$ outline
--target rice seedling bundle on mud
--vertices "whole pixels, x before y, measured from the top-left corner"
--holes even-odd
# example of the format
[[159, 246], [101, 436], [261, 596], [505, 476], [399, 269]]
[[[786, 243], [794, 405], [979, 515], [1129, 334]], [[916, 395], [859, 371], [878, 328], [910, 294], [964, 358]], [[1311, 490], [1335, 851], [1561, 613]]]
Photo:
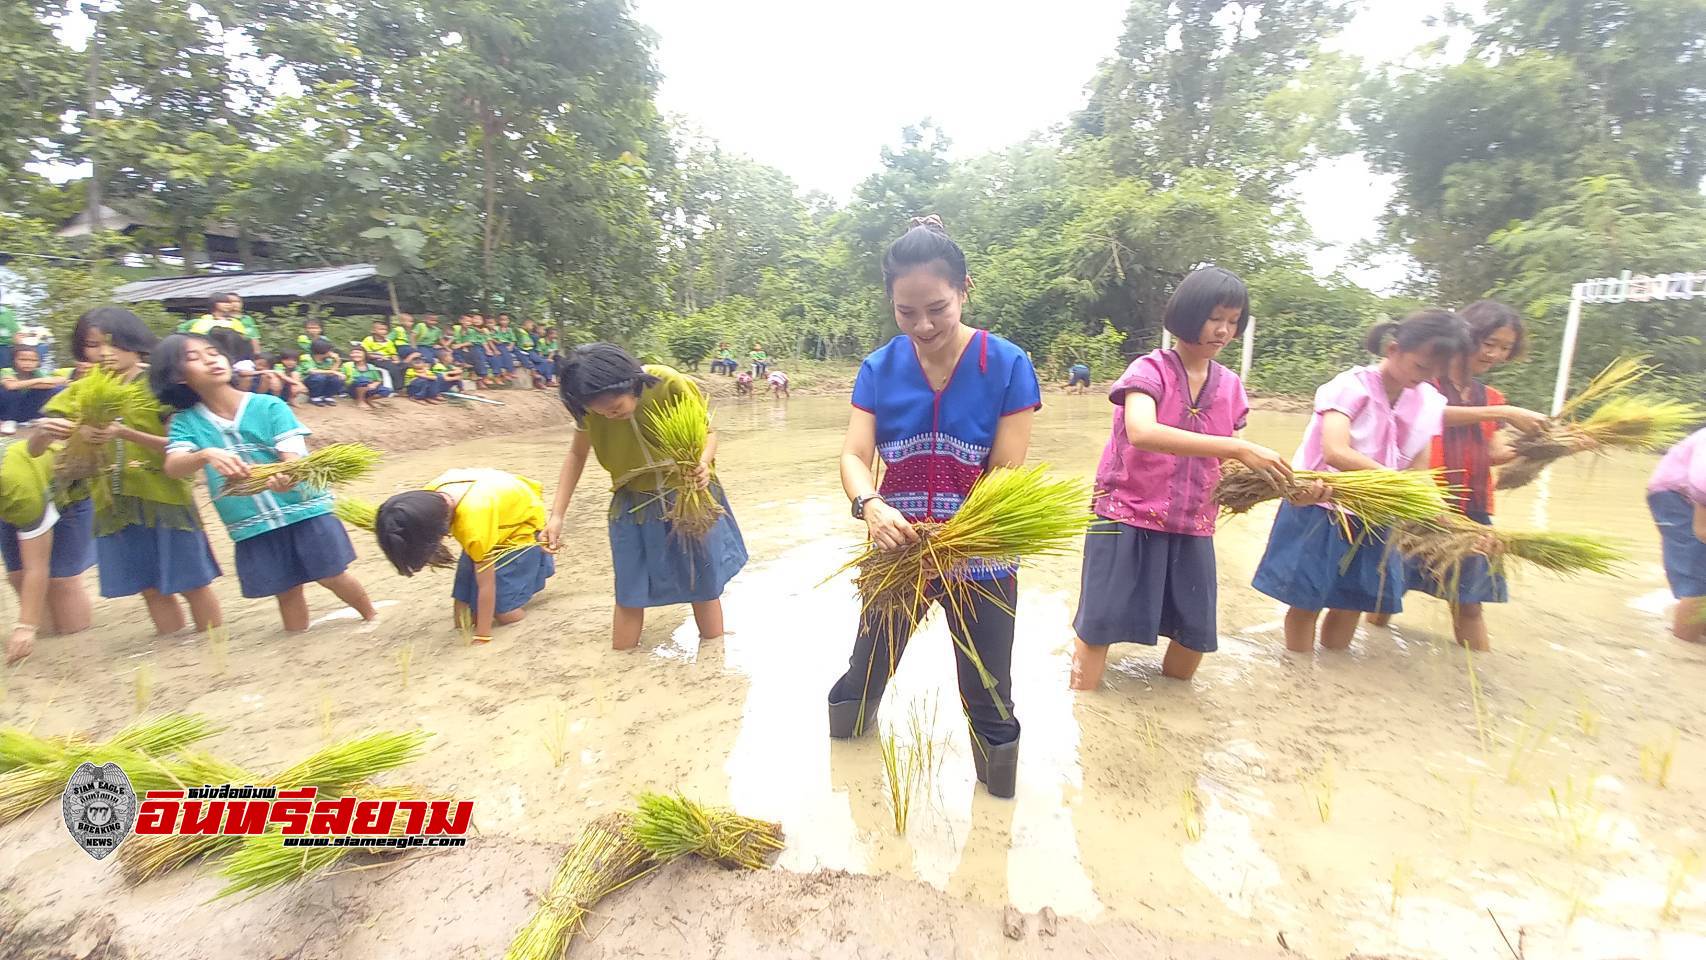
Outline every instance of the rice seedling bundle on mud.
[[[95, 367], [88, 372], [68, 394], [68, 399], [75, 405], [66, 418], [79, 427], [97, 429], [109, 426], [120, 416], [127, 405], [139, 398], [151, 401], [145, 384], [140, 382], [127, 383], [103, 368]], [[111, 465], [111, 446], [90, 441], [80, 430], [65, 441], [54, 462], [55, 478], [59, 483], [66, 484], [94, 476]]]
[[[306, 881], [331, 869], [351, 854], [356, 852], [396, 856], [408, 851], [401, 849], [347, 847], [285, 847], [281, 833], [271, 832], [239, 838], [231, 855], [223, 861], [219, 874], [228, 881], [215, 897], [221, 898], [242, 893], [254, 894], [277, 887]], [[363, 801], [390, 802], [417, 801], [426, 799], [418, 788], [408, 786], [376, 787], [359, 786], [349, 792]], [[388, 836], [402, 836], [407, 826], [407, 812], [399, 808], [393, 815]]]
[[[1575, 453], [1613, 449], [1658, 451], [1683, 438], [1694, 426], [1706, 418], [1706, 410], [1694, 404], [1656, 396], [1630, 393], [1634, 384], [1655, 369], [1640, 358], [1620, 358], [1600, 373], [1540, 430], [1513, 438], [1511, 446], [1516, 459], [1500, 468], [1497, 479], [1497, 489], [1514, 489], [1530, 483], [1552, 462]], [[1598, 404], [1590, 414], [1581, 415], [1590, 404]]]
[[[369, 501], [354, 497], [339, 495], [334, 498], [333, 511], [339, 520], [355, 528], [373, 533], [376, 525], [377, 507]], [[441, 543], [428, 562], [429, 566], [436, 569], [454, 569], [457, 562], [456, 557]]]
[[709, 489], [700, 489], [693, 479], [693, 473], [704, 454], [709, 436], [710, 412], [704, 396], [695, 389], [649, 414], [644, 427], [648, 442], [664, 458], [675, 464], [668, 472], [660, 494], [666, 501], [665, 517], [674, 530], [685, 537], [700, 540], [706, 537], [724, 511]]
[[[431, 734], [419, 730], [406, 733], [383, 732], [357, 737], [329, 745], [296, 764], [260, 781], [240, 769], [230, 768], [218, 779], [186, 781], [190, 785], [238, 783], [285, 788], [316, 787], [322, 796], [335, 797], [352, 794], [364, 797], [371, 778], [409, 763], [419, 756]], [[138, 883], [174, 869], [194, 859], [238, 846], [241, 838], [232, 836], [171, 834], [132, 837], [119, 851], [119, 860], [129, 883]]]
[[266, 490], [271, 479], [277, 476], [285, 477], [295, 484], [326, 490], [364, 478], [374, 470], [380, 459], [378, 451], [359, 443], [332, 444], [294, 460], [271, 464], [251, 465], [249, 478], [229, 481], [217, 496], [254, 496]]
[[656, 869], [661, 863], [630, 833], [628, 814], [612, 813], [591, 822], [582, 831], [560, 865], [534, 916], [521, 928], [504, 954], [505, 960], [554, 960], [565, 955], [572, 937], [584, 928], [588, 914], [595, 903]]
[[638, 809], [631, 817], [629, 828], [634, 838], [654, 856], [664, 860], [687, 854], [694, 854], [731, 868], [764, 869], [784, 846], [780, 824], [742, 816], [727, 808], [705, 807], [680, 795], [645, 793], [638, 798]]
[[97, 763], [116, 762], [125, 769], [139, 793], [147, 789], [165, 789], [175, 785], [174, 776], [199, 773], [206, 766], [196, 758], [163, 759], [212, 734], [215, 730], [202, 716], [190, 714], [170, 714], [131, 723], [104, 743], [95, 743], [83, 736], [41, 737], [20, 728], [0, 729], [0, 823], [6, 823], [60, 796], [75, 769], [85, 761]]
[[1563, 576], [1584, 573], [1611, 574], [1628, 558], [1616, 548], [1590, 536], [1501, 530], [1481, 524], [1459, 514], [1451, 514], [1444, 522], [1433, 524], [1398, 524], [1388, 542], [1389, 548], [1418, 561], [1429, 575], [1444, 586], [1448, 595], [1455, 595], [1464, 562], [1474, 555], [1487, 556], [1497, 571], [1511, 557]]
[[1305, 494], [1316, 481], [1324, 482], [1330, 489], [1331, 500], [1370, 525], [1382, 527], [1404, 522], [1429, 522], [1452, 510], [1447, 498], [1451, 492], [1442, 471], [1376, 469], [1334, 472], [1296, 470], [1291, 481], [1283, 487], [1252, 471], [1237, 461], [1223, 461], [1221, 478], [1216, 496], [1223, 513], [1232, 515], [1245, 513], [1261, 502]]

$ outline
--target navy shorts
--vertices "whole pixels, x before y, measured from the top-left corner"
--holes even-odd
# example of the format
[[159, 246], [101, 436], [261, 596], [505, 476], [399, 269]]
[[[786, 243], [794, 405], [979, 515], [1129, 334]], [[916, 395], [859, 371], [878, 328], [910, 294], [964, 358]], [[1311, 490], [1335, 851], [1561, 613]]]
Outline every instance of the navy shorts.
[[1155, 645], [1163, 635], [1194, 651], [1205, 653], [1217, 650], [1217, 591], [1216, 564], [1212, 537], [1153, 531], [1099, 517], [1085, 538], [1079, 602], [1074, 627], [1078, 637], [1087, 644], [1099, 646], [1127, 642]]
[[1663, 491], [1648, 495], [1649, 508], [1661, 534], [1663, 567], [1673, 596], [1679, 599], [1706, 596], [1706, 545], [1693, 534], [1693, 504], [1681, 494], [1673, 491]]
[[[93, 508], [89, 499], [82, 499], [63, 509], [53, 529], [54, 540], [50, 556], [50, 579], [64, 579], [79, 576], [96, 563], [96, 555], [93, 533]], [[0, 520], [0, 558], [8, 572], [22, 571], [22, 564], [17, 528]]]
[[235, 543], [235, 560], [241, 593], [246, 599], [276, 596], [299, 586], [340, 575], [355, 559], [354, 548], [342, 523], [333, 514], [323, 514]]

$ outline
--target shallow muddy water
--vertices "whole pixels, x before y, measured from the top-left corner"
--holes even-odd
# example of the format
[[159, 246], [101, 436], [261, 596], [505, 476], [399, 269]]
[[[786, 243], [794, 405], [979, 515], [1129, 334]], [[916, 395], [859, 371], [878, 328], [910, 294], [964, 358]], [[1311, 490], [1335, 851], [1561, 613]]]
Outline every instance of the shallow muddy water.
[[[876, 737], [833, 743], [826, 737], [825, 692], [846, 665], [857, 607], [848, 577], [828, 581], [858, 541], [834, 468], [847, 408], [839, 398], [725, 405], [719, 467], [753, 559], [725, 596], [728, 636], [702, 645], [685, 607], [653, 610], [639, 652], [609, 651], [610, 563], [604, 529], [607, 477], [591, 467], [573, 508], [557, 576], [525, 621], [482, 649], [465, 647], [450, 623], [448, 575], [398, 578], [360, 537], [356, 570], [387, 609], [376, 628], [341, 620], [329, 594], [311, 598], [321, 624], [303, 638], [284, 638], [270, 603], [236, 600], [235, 582], [222, 582], [234, 636], [225, 649], [149, 638], [140, 604], [100, 604], [98, 634], [41, 643], [42, 652], [8, 675], [0, 722], [107, 732], [147, 705], [206, 712], [228, 726], [211, 747], [232, 760], [270, 771], [330, 737], [373, 727], [422, 726], [438, 733], [432, 753], [406, 771], [408, 781], [475, 799], [480, 839], [387, 879], [387, 905], [345, 934], [338, 956], [486, 956], [525, 915], [563, 840], [593, 813], [626, 804], [638, 790], [674, 788], [785, 823], [784, 869], [839, 868], [919, 879], [960, 897], [1100, 920], [1118, 917], [1175, 937], [1286, 944], [1307, 957], [1337, 957], [1356, 950], [1454, 959], [1510, 956], [1499, 929], [1533, 957], [1706, 957], [1706, 775], [1700, 762], [1706, 650], [1675, 643], [1664, 626], [1669, 603], [1642, 489], [1653, 458], [1627, 456], [1563, 465], [1536, 486], [1498, 497], [1501, 526], [1595, 533], [1624, 541], [1632, 560], [1623, 577], [1565, 581], [1525, 570], [1512, 580], [1513, 603], [1488, 609], [1494, 652], [1470, 658], [1451, 642], [1446, 605], [1413, 593], [1391, 629], [1365, 629], [1348, 653], [1289, 656], [1279, 634], [1280, 606], [1249, 588], [1272, 509], [1225, 522], [1218, 537], [1221, 645], [1189, 685], [1160, 678], [1158, 649], [1116, 647], [1104, 689], [1075, 695], [1066, 688], [1078, 559], [1049, 560], [1022, 572], [1013, 699], [1023, 730], [1018, 798], [998, 802], [976, 787], [940, 614], [915, 636], [882, 705], [882, 727], [936, 758], [897, 837]], [[53, 809], [1, 829], [0, 872], [65, 911], [92, 897], [125, 918], [182, 927], [211, 944], [266, 924], [319, 923], [338, 897], [359, 896], [360, 873], [302, 891], [269, 894], [211, 917], [199, 907], [218, 882], [187, 871], [132, 892], [66, 841]], [[375, 498], [453, 466], [490, 465], [554, 483], [567, 435], [485, 440], [393, 458], [357, 493]], [[1109, 431], [1105, 399], [1051, 395], [1037, 425], [1031, 460], [1089, 476]], [[1298, 414], [1255, 413], [1250, 435], [1289, 453], [1305, 422]], [[184, 941], [137, 933], [139, 956]], [[460, 921], [426, 936], [421, 912]]]

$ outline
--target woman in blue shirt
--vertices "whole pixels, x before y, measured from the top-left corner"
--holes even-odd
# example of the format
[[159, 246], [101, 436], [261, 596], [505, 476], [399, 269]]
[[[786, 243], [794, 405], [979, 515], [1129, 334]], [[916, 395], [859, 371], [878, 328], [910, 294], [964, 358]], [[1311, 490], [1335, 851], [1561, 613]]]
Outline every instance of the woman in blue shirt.
[[[842, 481], [856, 519], [865, 521], [871, 539], [885, 549], [902, 549], [918, 540], [914, 522], [943, 522], [954, 516], [975, 482], [991, 467], [1021, 466], [1027, 454], [1034, 411], [1041, 407], [1039, 381], [1025, 352], [1003, 338], [965, 325], [960, 317], [971, 285], [963, 253], [934, 216], [916, 219], [907, 233], [891, 245], [884, 259], [885, 283], [901, 334], [866, 358], [855, 381], [852, 413], [841, 460]], [[968, 610], [947, 610], [949, 628], [954, 636], [959, 687], [972, 729], [974, 766], [992, 795], [1009, 798], [1014, 794], [1020, 729], [1011, 698], [1011, 659], [1017, 591], [1015, 566], [1001, 559], [974, 560], [964, 576], [982, 584]], [[917, 622], [896, 623], [868, 617], [860, 624], [848, 670], [829, 693], [830, 736], [844, 739], [873, 728], [881, 695]], [[961, 647], [970, 646], [997, 683], [992, 691], [984, 687], [979, 669]], [[873, 477], [873, 462], [879, 453], [887, 468], [879, 489]]]

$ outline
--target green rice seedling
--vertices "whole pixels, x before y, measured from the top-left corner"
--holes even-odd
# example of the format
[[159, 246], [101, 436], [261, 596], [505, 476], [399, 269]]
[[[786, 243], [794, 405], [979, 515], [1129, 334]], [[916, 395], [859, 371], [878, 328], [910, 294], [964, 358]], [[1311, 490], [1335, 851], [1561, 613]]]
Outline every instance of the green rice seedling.
[[331, 741], [334, 728], [333, 701], [329, 695], [322, 693], [319, 704], [320, 733], [323, 740]]
[[1162, 726], [1152, 711], [1148, 710], [1140, 710], [1137, 717], [1137, 729], [1140, 741], [1143, 745], [1148, 755], [1153, 758], [1160, 750], [1162, 742]]
[[361, 443], [341, 443], [330, 445], [293, 460], [270, 464], [251, 465], [249, 478], [232, 481], [222, 487], [217, 497], [253, 496], [265, 491], [273, 477], [283, 476], [295, 484], [321, 490], [327, 490], [362, 479], [372, 473], [381, 459], [379, 452]]
[[135, 714], [140, 715], [146, 711], [152, 699], [153, 691], [153, 664], [145, 662], [137, 667], [133, 675]]
[[229, 629], [225, 624], [209, 627], [207, 633], [208, 647], [212, 663], [213, 672], [217, 675], [223, 675], [226, 671], [228, 663]]
[[1330, 757], [1312, 780], [1312, 793], [1319, 819], [1324, 824], [1331, 820], [1336, 789], [1334, 767]]
[[1449, 591], [1455, 591], [1465, 562], [1476, 556], [1487, 556], [1496, 571], [1502, 571], [1509, 560], [1516, 559], [1564, 576], [1582, 573], [1611, 574], [1628, 558], [1614, 547], [1589, 536], [1502, 530], [1483, 525], [1460, 514], [1453, 513], [1426, 523], [1408, 522], [1397, 525], [1388, 540], [1388, 547], [1419, 562], [1427, 572]]
[[934, 737], [938, 715], [938, 700], [932, 695], [927, 701], [913, 701], [908, 705], [907, 730], [912, 748], [918, 757], [921, 787], [928, 794], [939, 778], [940, 768], [945, 758], [945, 744]]
[[342, 521], [351, 526], [366, 531], [374, 531], [376, 524], [377, 506], [369, 501], [345, 495], [339, 495], [334, 498], [333, 505], [334, 514]]
[[1490, 745], [1488, 728], [1490, 724], [1486, 710], [1481, 686], [1474, 662], [1473, 649], [1466, 643], [1463, 647], [1466, 660], [1466, 670], [1471, 697], [1476, 730], [1483, 754], [1489, 750]]
[[726, 866], [756, 870], [765, 869], [784, 845], [780, 824], [742, 816], [731, 809], [701, 805], [679, 794], [644, 793], [639, 797], [637, 810], [629, 817], [629, 834], [657, 860], [666, 861], [682, 855], [693, 854]]
[[1204, 827], [1201, 802], [1198, 793], [1194, 787], [1188, 787], [1181, 792], [1180, 800], [1181, 822], [1187, 838], [1193, 842], [1200, 840]]
[[470, 610], [465, 607], [457, 611], [456, 617], [459, 629], [464, 645], [472, 645], [474, 641], [473, 618]]
[[1662, 921], [1673, 922], [1681, 919], [1675, 902], [1683, 890], [1698, 871], [1702, 861], [1698, 852], [1690, 850], [1673, 859], [1666, 884], [1666, 895], [1661, 907], [1660, 914]]
[[665, 516], [675, 533], [700, 541], [709, 534], [725, 511], [710, 490], [700, 488], [692, 477], [704, 454], [710, 433], [711, 413], [704, 397], [697, 389], [686, 391], [676, 400], [651, 411], [642, 426], [649, 441], [662, 458], [673, 463], [665, 479], [667, 505]]
[[534, 916], [517, 933], [504, 954], [504, 960], [559, 960], [564, 957], [575, 933], [582, 931], [593, 904], [653, 871], [660, 863], [632, 834], [626, 814], [608, 814], [584, 828], [559, 867]]
[[138, 795], [154, 790], [172, 789], [187, 783], [201, 783], [206, 765], [192, 756], [172, 757], [155, 756], [130, 748], [113, 747], [110, 743], [69, 749], [61, 756], [39, 766], [20, 766], [0, 775], [0, 824], [8, 823], [47, 803], [54, 802], [61, 796], [70, 777], [82, 762], [102, 763], [115, 762], [125, 771]]
[[1595, 800], [1592, 780], [1579, 787], [1574, 778], [1567, 777], [1562, 789], [1554, 785], [1548, 787], [1554, 824], [1560, 836], [1572, 852], [1578, 854], [1599, 835], [1602, 812]]
[[1642, 745], [1639, 756], [1642, 777], [1661, 789], [1667, 788], [1678, 743], [1677, 732], [1673, 729], [1667, 728], [1666, 733]]
[[1527, 770], [1534, 758], [1551, 737], [1555, 724], [1550, 722], [1544, 727], [1537, 728], [1533, 722], [1535, 715], [1531, 707], [1518, 724], [1513, 740], [1511, 753], [1506, 766], [1506, 783], [1517, 784], [1524, 782]]
[[[948, 523], [913, 523], [921, 539], [904, 550], [884, 551], [871, 542], [834, 575], [853, 569], [861, 603], [861, 616], [892, 625], [890, 629], [914, 629], [932, 604], [939, 599], [951, 617], [968, 622], [970, 602], [979, 595], [1005, 603], [979, 582], [959, 577], [977, 557], [1016, 560], [1074, 553], [1093, 516], [1086, 508], [1092, 491], [1081, 479], [1049, 479], [1044, 465], [1021, 469], [995, 468], [984, 474]], [[978, 670], [982, 682], [994, 698], [995, 680], [974, 648], [956, 638], [954, 642]], [[995, 697], [997, 711], [1006, 718], [1006, 705]]]
[[1584, 696], [1578, 699], [1576, 715], [1578, 727], [1583, 735], [1591, 739], [1597, 739], [1601, 725], [1601, 717], [1594, 705], [1589, 699]]
[[1413, 873], [1413, 868], [1409, 861], [1400, 859], [1394, 865], [1390, 880], [1391, 894], [1389, 906], [1389, 914], [1395, 914], [1400, 899], [1407, 893]]
[[920, 774], [920, 759], [917, 751], [900, 741], [892, 725], [879, 739], [887, 791], [886, 796], [890, 807], [896, 834], [902, 836], [906, 833], [912, 802], [917, 790]]
[[543, 740], [546, 750], [551, 759], [553, 768], [561, 766], [569, 751], [570, 721], [567, 709], [560, 704], [550, 709]]
[[1620, 395], [1607, 399], [1590, 415], [1575, 425], [1575, 431], [1597, 447], [1611, 447], [1649, 452], [1662, 450], [1682, 439], [1706, 416], [1706, 411], [1694, 404], [1650, 395]]
[[402, 689], [407, 690], [410, 683], [412, 659], [414, 651], [414, 645], [412, 641], [404, 644], [397, 652], [396, 657], [400, 672], [401, 685]]
[[[1376, 469], [1335, 472], [1295, 471], [1292, 480], [1283, 488], [1235, 461], [1223, 461], [1216, 497], [1223, 513], [1231, 515], [1245, 513], [1261, 502], [1304, 494], [1317, 480], [1330, 486], [1332, 502], [1351, 512], [1371, 526], [1382, 527], [1405, 522], [1430, 523], [1451, 509], [1447, 496], [1453, 490], [1442, 471]], [[1348, 522], [1339, 514], [1340, 520], [1348, 528]]]
[[[222, 863], [219, 874], [228, 881], [214, 899], [246, 893], [251, 895], [272, 888], [305, 881], [330, 869], [361, 847], [285, 847], [281, 833], [274, 832], [240, 837], [230, 845], [232, 852]], [[365, 786], [354, 794], [362, 801], [391, 802], [416, 801], [426, 799], [418, 788], [403, 786], [378, 788]], [[388, 835], [401, 837], [406, 829], [407, 817], [400, 808], [393, 815]]]
[[41, 766], [59, 760], [68, 752], [84, 745], [83, 738], [74, 735], [42, 737], [22, 728], [0, 728], [0, 773], [23, 767]]
[[[151, 401], [145, 384], [127, 383], [105, 368], [93, 367], [66, 394], [73, 406], [65, 416], [79, 427], [97, 429], [111, 425], [131, 403]], [[61, 444], [54, 461], [54, 475], [57, 483], [64, 485], [95, 476], [113, 465], [115, 444], [98, 444], [89, 440], [80, 429]]]

